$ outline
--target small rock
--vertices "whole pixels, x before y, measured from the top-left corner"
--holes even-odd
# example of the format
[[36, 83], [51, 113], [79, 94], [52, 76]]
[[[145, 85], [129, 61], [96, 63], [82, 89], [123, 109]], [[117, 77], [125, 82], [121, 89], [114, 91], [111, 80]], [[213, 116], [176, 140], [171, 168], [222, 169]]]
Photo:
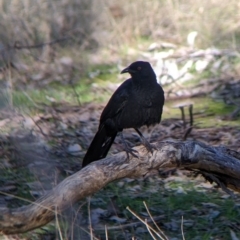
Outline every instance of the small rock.
[[29, 117], [25, 117], [23, 124], [25, 128], [32, 128], [35, 124], [33, 120]]
[[41, 190], [37, 191], [34, 191], [32, 190], [31, 189], [30, 194], [35, 197], [40, 197], [46, 194], [48, 191], [43, 190], [39, 191]]
[[62, 122], [60, 122], [60, 127], [64, 130], [66, 130], [68, 127], [68, 125]]
[[42, 183], [38, 181], [36, 181], [34, 182], [25, 183], [29, 186], [29, 188], [36, 190], [42, 189], [43, 187]]
[[17, 187], [14, 185], [8, 185], [10, 186], [5, 186], [0, 188], [0, 191], [3, 192], [12, 192], [17, 190]]
[[152, 42], [148, 48], [148, 51], [154, 51], [159, 49], [160, 47], [160, 45], [158, 43], [154, 42], [153, 43]]
[[69, 154], [73, 155], [74, 156], [80, 156], [81, 154], [80, 153], [82, 149], [80, 145], [78, 144], [72, 144], [74, 145], [70, 145], [67, 150]]
[[215, 208], [219, 208], [220, 206], [214, 203], [208, 202], [205, 202], [201, 203], [204, 207]]
[[83, 112], [85, 113], [81, 113], [81, 116], [80, 114], [78, 120], [81, 121], [86, 122], [84, 121], [89, 121], [90, 117], [90, 113], [88, 112]]
[[92, 210], [91, 211], [91, 224], [96, 225], [98, 223], [99, 223], [101, 216], [103, 216], [105, 213], [107, 211], [101, 208], [97, 208]]
[[118, 223], [124, 223], [128, 220], [125, 218], [121, 218], [117, 216], [113, 216], [109, 218], [109, 219]]
[[194, 47], [196, 36], [197, 38], [198, 32], [197, 31], [193, 31], [189, 33], [187, 37], [187, 43], [188, 43], [190, 47]]
[[178, 194], [186, 194], [185, 190], [180, 186], [179, 186], [176, 192]]
[[214, 210], [213, 211], [212, 210], [208, 216], [209, 219], [213, 219], [219, 216], [220, 215], [220, 211]]
[[135, 231], [136, 234], [146, 233], [147, 231], [147, 229], [142, 227], [138, 227]]
[[37, 73], [39, 74], [35, 74], [31, 76], [31, 79], [34, 81], [38, 81], [44, 78], [44, 74], [42, 73]]
[[59, 62], [63, 65], [68, 66], [72, 66], [73, 65], [73, 61], [71, 57], [66, 56], [61, 58], [60, 58]]
[[122, 187], [126, 184], [122, 181], [121, 181], [117, 183], [117, 186], [121, 188]]
[[4, 199], [6, 201], [10, 201], [15, 199], [15, 197], [13, 196], [5, 196]]

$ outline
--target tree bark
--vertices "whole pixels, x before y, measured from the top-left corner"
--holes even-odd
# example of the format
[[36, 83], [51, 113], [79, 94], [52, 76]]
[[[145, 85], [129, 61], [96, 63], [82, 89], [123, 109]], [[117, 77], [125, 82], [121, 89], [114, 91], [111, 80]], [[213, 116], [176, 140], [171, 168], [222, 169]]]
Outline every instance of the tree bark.
[[156, 149], [153, 153], [147, 152], [145, 148], [141, 146], [135, 148], [139, 154], [139, 158], [133, 158], [127, 159], [126, 153], [122, 152], [93, 163], [64, 180], [48, 193], [29, 205], [20, 208], [12, 209], [0, 209], [0, 231], [5, 234], [9, 234], [22, 233], [42, 226], [53, 220], [56, 215], [81, 199], [85, 198], [98, 191], [112, 181], [123, 178], [137, 178], [154, 173], [161, 169], [172, 168], [177, 168], [198, 171], [210, 180], [215, 182], [220, 185], [226, 192], [228, 188], [240, 192], [240, 153], [228, 149], [223, 147], [215, 147], [206, 145], [200, 142], [192, 141], [181, 142], [170, 140], [163, 142], [155, 143]]

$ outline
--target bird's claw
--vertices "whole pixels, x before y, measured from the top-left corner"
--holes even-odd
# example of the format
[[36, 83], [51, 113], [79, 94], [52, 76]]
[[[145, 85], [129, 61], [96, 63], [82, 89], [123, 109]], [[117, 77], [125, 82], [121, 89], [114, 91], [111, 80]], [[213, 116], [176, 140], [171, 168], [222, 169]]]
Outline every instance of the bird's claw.
[[142, 142], [145, 147], [148, 151], [149, 152], [153, 153], [154, 152], [152, 151], [157, 149], [156, 146], [151, 144], [147, 141], [144, 141]]
[[127, 156], [128, 160], [130, 156], [129, 155], [130, 153], [133, 157], [138, 158], [139, 158], [138, 155], [134, 154], [137, 153], [138, 153], [138, 151], [134, 149], [128, 147], [128, 148], [125, 149]]
[[142, 143], [148, 151], [149, 153], [150, 151], [153, 155], [153, 149], [158, 149], [153, 145], [148, 142], [148, 141], [139, 130], [138, 128], [134, 128], [135, 130], [139, 135], [141, 139]]

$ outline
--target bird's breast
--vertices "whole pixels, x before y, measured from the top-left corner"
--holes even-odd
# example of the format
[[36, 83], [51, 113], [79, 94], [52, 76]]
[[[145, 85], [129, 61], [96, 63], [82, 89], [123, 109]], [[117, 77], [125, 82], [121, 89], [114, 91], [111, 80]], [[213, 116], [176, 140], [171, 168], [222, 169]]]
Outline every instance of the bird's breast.
[[160, 102], [160, 98], [156, 98], [156, 97], [149, 94], [143, 94], [140, 92], [138, 92], [138, 95], [132, 95], [129, 100], [125, 107], [121, 113], [117, 120], [118, 126], [120, 128], [137, 128], [142, 126], [145, 125], [149, 126], [150, 125], [155, 124], [160, 122], [162, 110], [162, 103]]

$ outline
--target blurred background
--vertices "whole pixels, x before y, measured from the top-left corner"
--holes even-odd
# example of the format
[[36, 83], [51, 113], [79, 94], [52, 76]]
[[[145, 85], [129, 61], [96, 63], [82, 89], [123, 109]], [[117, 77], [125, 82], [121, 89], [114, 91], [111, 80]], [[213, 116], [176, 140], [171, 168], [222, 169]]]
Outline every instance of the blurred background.
[[[196, 140], [213, 145], [223, 145], [239, 152], [240, 125], [240, 56], [239, 52], [240, 36], [240, 2], [236, 0], [72, 0], [0, 0], [0, 207], [16, 207], [27, 204], [27, 200], [33, 201], [41, 196], [63, 179], [80, 169], [82, 159], [97, 129], [99, 117], [104, 106], [114, 91], [128, 76], [118, 75], [120, 71], [134, 61], [139, 60], [149, 61], [155, 70], [159, 83], [164, 87], [166, 102], [161, 125], [149, 129], [143, 128], [144, 135], [153, 142], [168, 139], [187, 140]], [[59, 227], [54, 223], [25, 235], [18, 235], [19, 239], [81, 239], [91, 239], [87, 229], [89, 216], [92, 221], [95, 239], [106, 239], [104, 224], [113, 228], [109, 232], [111, 239], [152, 239], [147, 229], [132, 215], [125, 208], [129, 206], [142, 217], [148, 216], [142, 201], [146, 201], [157, 223], [170, 239], [182, 239], [181, 227], [182, 215], [184, 219], [184, 233], [187, 239], [239, 239], [240, 222], [239, 197], [233, 198], [198, 175], [193, 176], [189, 171], [170, 170], [147, 179], [133, 180], [127, 179], [111, 184], [88, 200], [84, 200], [61, 216]], [[140, 144], [139, 140], [130, 129], [123, 132], [133, 147]], [[116, 153], [123, 150], [121, 140], [117, 138], [111, 152]], [[194, 122], [190, 117], [192, 107]], [[87, 205], [91, 204], [91, 212]], [[183, 116], [181, 109], [185, 111]]]

